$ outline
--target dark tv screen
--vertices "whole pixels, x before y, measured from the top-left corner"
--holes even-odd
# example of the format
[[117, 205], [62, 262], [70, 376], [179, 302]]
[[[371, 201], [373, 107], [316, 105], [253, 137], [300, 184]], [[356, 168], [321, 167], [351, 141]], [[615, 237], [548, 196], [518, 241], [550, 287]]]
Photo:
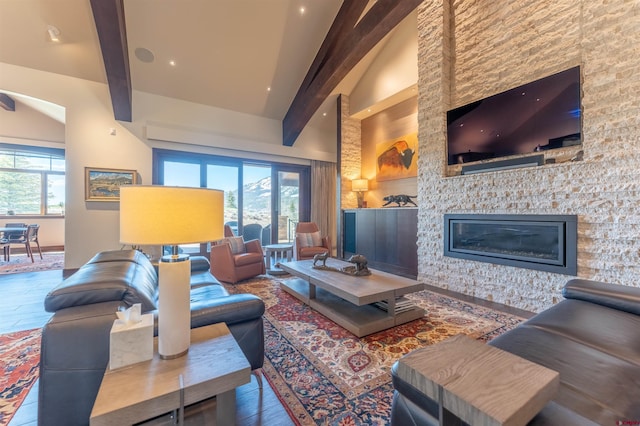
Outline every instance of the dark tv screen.
[[447, 112], [447, 133], [448, 165], [459, 164], [519, 154], [531, 153], [581, 144], [580, 67], [575, 67], [567, 70], [454, 109]]

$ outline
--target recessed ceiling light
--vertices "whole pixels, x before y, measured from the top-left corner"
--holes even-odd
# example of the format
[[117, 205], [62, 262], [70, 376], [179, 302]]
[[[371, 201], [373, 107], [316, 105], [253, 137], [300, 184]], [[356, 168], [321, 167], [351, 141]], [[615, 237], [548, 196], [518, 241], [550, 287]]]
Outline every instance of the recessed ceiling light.
[[176, 61], [174, 60], [170, 60], [169, 63], [171, 66], [176, 66]]
[[302, 16], [305, 12], [306, 10], [304, 7], [300, 7], [299, 11]]
[[322, 115], [325, 117], [327, 116], [327, 113], [325, 112], [324, 111]]
[[267, 87], [267, 91], [270, 92], [271, 91], [271, 87]]
[[60, 42], [60, 32], [58, 28], [52, 25], [48, 25], [47, 27], [47, 31], [48, 37], [51, 42]]

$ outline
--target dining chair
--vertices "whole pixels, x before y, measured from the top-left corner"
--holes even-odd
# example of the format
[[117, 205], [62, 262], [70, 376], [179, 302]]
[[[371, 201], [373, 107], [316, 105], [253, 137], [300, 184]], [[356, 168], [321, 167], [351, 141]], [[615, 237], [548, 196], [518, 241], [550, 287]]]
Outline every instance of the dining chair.
[[4, 228], [22, 228], [15, 231], [11, 230], [11, 231], [4, 230], [4, 238], [9, 242], [3, 249], [5, 255], [6, 261], [10, 260], [10, 252], [11, 244], [24, 244], [26, 240], [27, 223], [6, 223]]
[[0, 248], [2, 248], [4, 261], [9, 261], [9, 240], [3, 237], [1, 238], [0, 239]]
[[30, 224], [27, 228], [26, 235], [24, 243], [27, 253], [31, 258], [33, 264], [34, 260], [33, 252], [31, 244], [36, 243], [41, 259], [43, 259], [41, 248], [39, 244], [38, 236], [39, 226], [38, 224]]
[[262, 234], [262, 229], [263, 229], [262, 225], [255, 223], [251, 223], [243, 226], [243, 235], [244, 241], [248, 241], [256, 239], [261, 240]]
[[[4, 237], [12, 242], [14, 241], [19, 242], [23, 242], [19, 240], [21, 240], [25, 234], [25, 229], [21, 229], [16, 231], [4, 231]], [[27, 223], [6, 223], [4, 228], [27, 228]]]

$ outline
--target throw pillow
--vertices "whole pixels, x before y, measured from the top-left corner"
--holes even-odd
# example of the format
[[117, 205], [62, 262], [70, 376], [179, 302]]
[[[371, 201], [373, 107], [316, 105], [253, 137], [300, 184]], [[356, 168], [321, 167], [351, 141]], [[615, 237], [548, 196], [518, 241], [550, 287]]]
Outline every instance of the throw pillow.
[[234, 254], [238, 254], [245, 253], [245, 248], [244, 241], [242, 236], [237, 236], [239, 237], [226, 237], [225, 239], [229, 244], [231, 248], [232, 253]]
[[299, 233], [297, 234], [299, 242], [301, 247], [317, 247], [322, 246], [322, 239], [319, 231], [309, 233]]

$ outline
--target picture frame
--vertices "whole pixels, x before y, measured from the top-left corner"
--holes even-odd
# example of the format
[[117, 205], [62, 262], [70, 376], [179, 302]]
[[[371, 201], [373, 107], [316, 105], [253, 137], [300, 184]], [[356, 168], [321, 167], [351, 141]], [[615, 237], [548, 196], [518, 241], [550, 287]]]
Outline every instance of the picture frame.
[[418, 150], [418, 136], [417, 131], [394, 139], [378, 143], [375, 148], [376, 152], [376, 182], [408, 178], [417, 176]]
[[85, 201], [95, 201], [118, 202], [120, 197], [120, 186], [127, 184], [137, 184], [137, 170], [85, 167]]

